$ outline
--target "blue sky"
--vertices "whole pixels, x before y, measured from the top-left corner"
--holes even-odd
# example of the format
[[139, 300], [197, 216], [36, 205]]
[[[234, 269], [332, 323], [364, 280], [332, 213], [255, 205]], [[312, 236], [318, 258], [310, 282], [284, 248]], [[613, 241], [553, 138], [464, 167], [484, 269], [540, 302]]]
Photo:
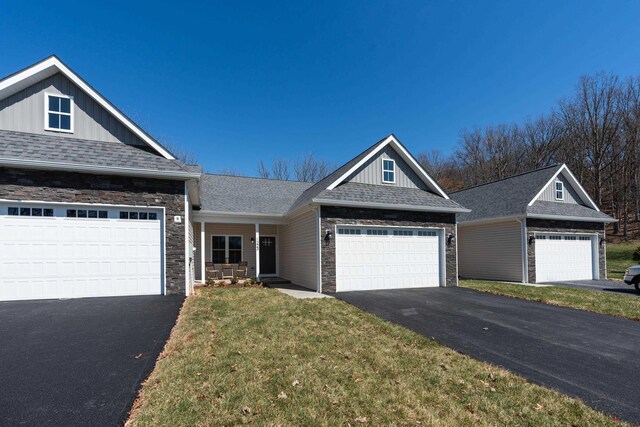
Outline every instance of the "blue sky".
[[208, 172], [231, 169], [245, 175], [255, 175], [260, 158], [269, 163], [276, 157], [295, 158], [309, 152], [332, 163], [343, 163], [376, 141], [393, 131], [414, 154], [436, 148], [448, 152], [456, 145], [461, 128], [516, 121], [547, 112], [559, 99], [571, 95], [579, 75], [605, 71], [623, 76], [640, 74], [640, 2], [624, 1], [428, 1], [248, 2], [242, 1], [214, 2], [33, 2], [4, 0], [0, 13], [0, 74], [4, 76], [54, 53], [160, 141], [192, 152]]

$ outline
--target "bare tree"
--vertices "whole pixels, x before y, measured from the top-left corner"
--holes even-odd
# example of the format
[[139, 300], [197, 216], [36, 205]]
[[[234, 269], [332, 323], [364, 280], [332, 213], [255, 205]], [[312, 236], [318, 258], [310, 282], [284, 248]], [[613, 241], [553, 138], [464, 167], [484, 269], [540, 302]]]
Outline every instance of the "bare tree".
[[290, 180], [290, 174], [288, 162], [282, 158], [278, 159], [274, 160], [272, 167], [272, 174], [274, 179], [283, 180]]
[[236, 170], [231, 168], [227, 168], [226, 167], [218, 169], [217, 174], [223, 175], [234, 176], [241, 176], [241, 174]]
[[267, 179], [269, 179], [271, 175], [270, 171], [269, 171], [262, 160], [260, 160], [258, 166], [258, 173], [259, 177]]
[[306, 182], [317, 182], [329, 174], [330, 170], [328, 163], [325, 161], [316, 159], [312, 153], [307, 153], [300, 159], [294, 160], [293, 164], [293, 168], [296, 180]]

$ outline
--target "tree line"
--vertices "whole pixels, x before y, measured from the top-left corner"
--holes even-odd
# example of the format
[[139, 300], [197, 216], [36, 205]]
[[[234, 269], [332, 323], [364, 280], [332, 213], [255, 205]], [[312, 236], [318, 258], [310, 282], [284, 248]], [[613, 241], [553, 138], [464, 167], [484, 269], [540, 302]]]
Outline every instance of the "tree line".
[[592, 76], [584, 76], [579, 79], [572, 96], [561, 100], [547, 113], [537, 118], [525, 120], [521, 123], [501, 124], [463, 130], [454, 151], [448, 157], [436, 150], [419, 154], [418, 159], [428, 172], [449, 192], [559, 163], [566, 163], [602, 210], [621, 221], [614, 225], [614, 233], [629, 236], [629, 220], [640, 221], [639, 197], [640, 193], [640, 76], [624, 78], [611, 74], [599, 73]]

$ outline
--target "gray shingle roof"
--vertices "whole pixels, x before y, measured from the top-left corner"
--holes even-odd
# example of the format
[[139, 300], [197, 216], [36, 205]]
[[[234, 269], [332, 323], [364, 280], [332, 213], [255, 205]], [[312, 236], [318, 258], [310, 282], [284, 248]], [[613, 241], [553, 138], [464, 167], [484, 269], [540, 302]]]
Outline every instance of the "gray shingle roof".
[[414, 206], [417, 208], [436, 208], [456, 210], [464, 209], [459, 204], [452, 200], [444, 198], [427, 191], [416, 188], [409, 188], [348, 182], [342, 184], [331, 190], [325, 190], [316, 195], [314, 199], [334, 201], [343, 201], [369, 203], [384, 204], [389, 204], [391, 209], [395, 205], [401, 205]]
[[177, 160], [170, 160], [151, 152], [151, 148], [141, 147], [136, 147], [117, 142], [92, 141], [62, 136], [46, 135], [0, 130], [0, 159], [7, 159], [31, 161], [56, 162], [79, 165], [141, 169], [162, 172], [189, 172], [188, 167]]
[[233, 176], [209, 174], [203, 174], [200, 181], [201, 209], [205, 211], [227, 212], [253, 214], [284, 215], [299, 196], [312, 185], [311, 183]]
[[451, 193], [450, 197], [465, 207], [469, 208], [472, 212], [460, 214], [458, 218], [459, 222], [466, 222], [470, 221], [504, 217], [532, 215], [549, 215], [597, 219], [602, 220], [612, 220], [609, 216], [588, 207], [575, 204], [537, 201], [531, 207], [527, 207], [531, 201], [563, 165], [554, 165], [548, 167], [521, 174], [511, 177]]
[[561, 203], [546, 201], [537, 201], [527, 208], [527, 214], [536, 215], [542, 215], [565, 216], [569, 217], [592, 218], [599, 221], [609, 221], [613, 220], [610, 216], [600, 211], [597, 211], [588, 207], [571, 203]]

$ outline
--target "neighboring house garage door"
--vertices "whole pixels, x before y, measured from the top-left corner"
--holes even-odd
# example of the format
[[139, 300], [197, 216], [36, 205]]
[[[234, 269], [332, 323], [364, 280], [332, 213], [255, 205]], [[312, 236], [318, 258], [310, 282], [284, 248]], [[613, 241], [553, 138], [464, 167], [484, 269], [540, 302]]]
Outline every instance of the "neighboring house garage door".
[[336, 240], [336, 292], [381, 289], [427, 287], [439, 286], [444, 276], [442, 269], [442, 230], [431, 229], [338, 226]]
[[0, 300], [12, 300], [158, 294], [162, 294], [163, 276], [162, 210], [130, 207], [120, 208], [93, 206], [2, 204], [0, 210]]
[[596, 239], [591, 235], [541, 233], [535, 235], [535, 252], [536, 282], [543, 282], [573, 280], [593, 279], [595, 277], [594, 266], [598, 264], [594, 262], [594, 258]]

